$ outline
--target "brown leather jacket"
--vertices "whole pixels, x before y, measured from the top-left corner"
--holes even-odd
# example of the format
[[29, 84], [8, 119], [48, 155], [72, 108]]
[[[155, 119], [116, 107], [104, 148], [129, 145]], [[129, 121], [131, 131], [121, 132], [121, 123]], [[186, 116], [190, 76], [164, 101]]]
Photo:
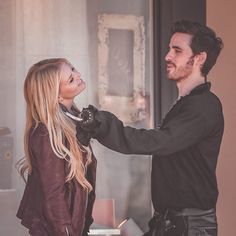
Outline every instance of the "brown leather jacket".
[[28, 228], [31, 235], [54, 236], [82, 236], [86, 235], [89, 230], [89, 227], [93, 221], [92, 216], [92, 210], [95, 197], [96, 160], [94, 156], [92, 157], [92, 161], [87, 168], [86, 177], [93, 187], [93, 191], [89, 193], [81, 187], [74, 177], [70, 182], [65, 183], [65, 179], [67, 175], [67, 164], [65, 160], [57, 157], [54, 153], [51, 147], [48, 132], [45, 126], [41, 124], [34, 131], [32, 130], [30, 134], [29, 143], [31, 154], [32, 172], [28, 177], [24, 194], [17, 213], [17, 217], [21, 219], [21, 223]]

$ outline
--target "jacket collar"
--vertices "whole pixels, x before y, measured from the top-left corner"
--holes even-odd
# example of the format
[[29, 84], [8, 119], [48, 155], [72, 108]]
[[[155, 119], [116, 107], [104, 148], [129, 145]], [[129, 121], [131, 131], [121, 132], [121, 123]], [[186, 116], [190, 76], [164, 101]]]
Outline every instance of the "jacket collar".
[[64, 112], [68, 112], [72, 114], [77, 116], [79, 113], [79, 112], [73, 105], [70, 112], [69, 110], [68, 110], [66, 106], [61, 103], [59, 103], [60, 107]]
[[193, 89], [190, 93], [190, 95], [199, 94], [203, 93], [204, 92], [210, 91], [211, 85], [211, 83], [210, 82], [206, 82], [204, 83], [199, 85]]

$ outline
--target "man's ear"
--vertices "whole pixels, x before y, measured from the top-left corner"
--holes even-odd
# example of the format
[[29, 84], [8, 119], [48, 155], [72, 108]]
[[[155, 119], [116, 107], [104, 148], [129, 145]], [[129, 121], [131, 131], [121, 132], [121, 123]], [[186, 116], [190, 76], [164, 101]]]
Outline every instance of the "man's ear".
[[200, 53], [196, 55], [196, 62], [202, 67], [204, 64], [207, 58], [207, 53], [205, 52], [200, 52]]

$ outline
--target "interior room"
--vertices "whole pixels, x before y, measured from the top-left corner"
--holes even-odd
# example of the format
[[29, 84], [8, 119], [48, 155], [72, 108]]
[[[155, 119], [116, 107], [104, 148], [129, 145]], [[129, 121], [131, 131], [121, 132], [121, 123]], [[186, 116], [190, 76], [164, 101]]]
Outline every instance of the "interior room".
[[[107, 110], [112, 112], [130, 126], [148, 129], [156, 128], [176, 98], [176, 87], [167, 81], [164, 69], [164, 58], [168, 48], [169, 32], [170, 25], [177, 19], [184, 17], [202, 22], [214, 29], [216, 33], [222, 37], [224, 43], [224, 47], [216, 65], [209, 74], [208, 79], [212, 84], [212, 90], [220, 99], [223, 106], [225, 125], [224, 133], [217, 166], [217, 177], [219, 192], [217, 206], [218, 236], [236, 235], [236, 230], [234, 226], [234, 219], [236, 192], [235, 186], [236, 174], [234, 169], [236, 152], [235, 144], [236, 136], [236, 111], [234, 101], [236, 82], [234, 75], [236, 71], [235, 49], [236, 29], [234, 25], [236, 2], [232, 0], [225, 1], [217, 0], [212, 1], [208, 0], [200, 1], [196, 4], [195, 0], [119, 0], [66, 0], [0, 0], [0, 7], [0, 74], [0, 197], [0, 236], [24, 236], [28, 235], [26, 228], [22, 226], [16, 215], [25, 186], [25, 184], [16, 169], [16, 164], [24, 155], [25, 104], [23, 88], [26, 75], [31, 65], [43, 59], [60, 57], [68, 59], [80, 72], [82, 77], [86, 84], [86, 90], [76, 98], [76, 103], [81, 110], [91, 104], [102, 110]], [[116, 231], [99, 235], [135, 235], [127, 233], [127, 228], [122, 232], [122, 223], [128, 222], [136, 236], [148, 230], [148, 222], [152, 216], [153, 210], [151, 199], [151, 167], [152, 157], [148, 155], [125, 155], [108, 149], [95, 140], [91, 140], [91, 145], [98, 162], [97, 167], [96, 198], [98, 199], [94, 213], [94, 229], [98, 229], [101, 223], [109, 229], [120, 229]]]

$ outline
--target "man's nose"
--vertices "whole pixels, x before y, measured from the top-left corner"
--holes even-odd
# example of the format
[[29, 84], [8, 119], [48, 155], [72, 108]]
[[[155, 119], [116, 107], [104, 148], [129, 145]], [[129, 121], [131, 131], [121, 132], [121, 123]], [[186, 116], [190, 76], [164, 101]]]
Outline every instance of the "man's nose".
[[166, 62], [171, 61], [172, 57], [170, 51], [166, 54], [165, 59]]

